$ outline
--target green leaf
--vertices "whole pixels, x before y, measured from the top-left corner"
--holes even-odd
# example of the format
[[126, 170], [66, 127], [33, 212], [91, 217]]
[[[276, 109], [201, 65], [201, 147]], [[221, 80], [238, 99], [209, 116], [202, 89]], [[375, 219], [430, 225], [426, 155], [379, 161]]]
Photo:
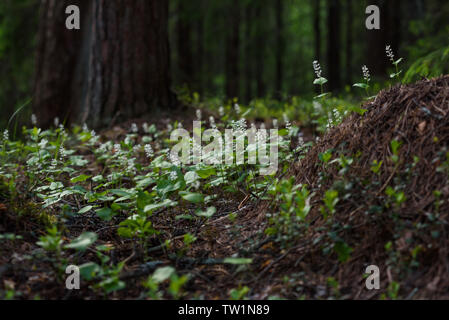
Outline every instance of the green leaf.
[[323, 85], [329, 81], [325, 78], [321, 77], [316, 79], [315, 79], [313, 83], [315, 85]]
[[97, 215], [97, 216], [101, 218], [102, 220], [106, 221], [110, 221], [114, 215], [114, 211], [111, 209], [107, 207], [105, 207], [95, 211]]
[[225, 258], [224, 261], [224, 263], [238, 265], [246, 264], [250, 264], [252, 263], [252, 259], [246, 258]]
[[165, 199], [163, 202], [149, 205], [145, 206], [144, 211], [145, 213], [159, 209], [164, 207], [173, 206], [177, 204], [178, 203], [169, 199]]
[[204, 217], [209, 218], [213, 216], [216, 212], [216, 208], [214, 207], [208, 207], [206, 211], [202, 211], [200, 210], [196, 211], [196, 215], [201, 216], [199, 217]]
[[87, 206], [83, 208], [78, 211], [78, 214], [83, 214], [89, 211], [94, 207], [92, 206]]
[[353, 85], [353, 87], [357, 87], [365, 89], [369, 88], [369, 85], [365, 83], [357, 83]]
[[67, 245], [65, 245], [65, 248], [78, 250], [80, 251], [84, 251], [97, 240], [97, 234], [92, 232], [87, 232], [83, 233], [77, 238]]
[[179, 193], [184, 200], [194, 203], [198, 204], [199, 203], [203, 203], [204, 201], [204, 197], [203, 195], [199, 193], [183, 192], [179, 192]]
[[216, 174], [216, 172], [215, 168], [211, 167], [209, 168], [204, 168], [196, 171], [197, 174], [203, 179], [205, 179], [211, 176]]
[[79, 176], [71, 179], [70, 181], [73, 183], [83, 182], [90, 178], [92, 176], [82, 174], [82, 175]]
[[166, 267], [162, 267], [157, 269], [152, 276], [152, 280], [156, 282], [157, 283], [161, 283], [167, 280], [175, 273], [175, 269], [172, 267], [168, 266]]
[[88, 281], [92, 280], [101, 270], [101, 268], [98, 264], [91, 262], [89, 262], [84, 264], [79, 267], [80, 274], [82, 278]]
[[184, 179], [187, 184], [190, 184], [198, 180], [200, 176], [194, 171], [189, 171], [184, 175]]
[[331, 94], [332, 93], [324, 93], [317, 96], [313, 98], [316, 100], [317, 99], [320, 99], [325, 97]]

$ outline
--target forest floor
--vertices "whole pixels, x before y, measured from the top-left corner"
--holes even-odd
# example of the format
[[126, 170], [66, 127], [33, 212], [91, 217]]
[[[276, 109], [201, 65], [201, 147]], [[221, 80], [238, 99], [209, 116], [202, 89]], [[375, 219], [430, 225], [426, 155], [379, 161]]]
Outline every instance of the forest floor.
[[[449, 287], [448, 238], [449, 226], [449, 76], [406, 86], [399, 85], [381, 92], [356, 112], [349, 112], [336, 123], [331, 121], [328, 131], [316, 142], [311, 129], [303, 129], [298, 142], [290, 140], [280, 148], [280, 169], [274, 177], [258, 176], [252, 166], [234, 165], [221, 171], [210, 166], [175, 166], [167, 161], [170, 144], [168, 135], [180, 120], [189, 131], [189, 124], [199, 116], [192, 108], [175, 114], [160, 114], [154, 123], [136, 119], [96, 133], [84, 128], [74, 128], [69, 134], [61, 127], [46, 131], [26, 129], [26, 144], [4, 139], [0, 196], [0, 289], [3, 298], [44, 299], [245, 299], [392, 299], [447, 298]], [[82, 277], [80, 290], [66, 290], [65, 266], [72, 264], [80, 266]], [[366, 268], [372, 264], [380, 268], [380, 290], [368, 290], [365, 283], [367, 277]], [[297, 137], [300, 124], [287, 121], [288, 137]], [[236, 123], [225, 116], [216, 124], [220, 129]], [[234, 112], [229, 105], [227, 114]]]

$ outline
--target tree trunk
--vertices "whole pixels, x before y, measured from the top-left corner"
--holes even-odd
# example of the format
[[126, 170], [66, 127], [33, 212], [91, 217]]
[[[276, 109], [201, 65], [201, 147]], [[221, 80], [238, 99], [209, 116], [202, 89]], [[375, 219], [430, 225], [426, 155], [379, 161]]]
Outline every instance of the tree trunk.
[[204, 55], [205, 57], [204, 50], [204, 17], [205, 13], [204, 8], [204, 0], [199, 0], [197, 10], [200, 10], [201, 14], [198, 15], [196, 24], [197, 38], [196, 64], [196, 87], [199, 94], [203, 94], [204, 90], [204, 86], [203, 82], [204, 76]]
[[259, 0], [256, 5], [255, 14], [255, 20], [257, 25], [256, 36], [256, 40], [257, 46], [255, 56], [255, 60], [256, 68], [255, 72], [257, 88], [257, 96], [260, 98], [266, 96], [266, 88], [264, 78], [265, 50], [266, 36], [263, 25], [265, 22], [263, 18], [264, 10], [266, 4], [264, 0]]
[[191, 47], [192, 49], [192, 25], [190, 20], [190, 16], [186, 9], [186, 4], [185, 0], [178, 0], [178, 17], [176, 26], [177, 32], [177, 41], [178, 63], [178, 75], [180, 83], [189, 87], [193, 79], [193, 57]]
[[315, 59], [319, 61], [320, 61], [321, 57], [321, 13], [321, 0], [312, 0], [313, 4], [314, 19], [314, 28], [315, 50]]
[[352, 85], [352, 77], [353, 45], [353, 5], [352, 0], [346, 0], [346, 58], [345, 56], [346, 62], [346, 78], [345, 80], [347, 85]]
[[240, 9], [238, 0], [233, 0], [230, 4], [229, 12], [228, 17], [228, 32], [226, 42], [226, 68], [226, 94], [228, 98], [234, 98], [239, 96], [239, 60], [240, 38]]
[[[80, 123], [86, 122], [94, 126], [105, 124], [119, 116], [124, 117], [138, 116], [156, 107], [171, 107], [175, 100], [170, 90], [169, 67], [169, 52], [167, 22], [168, 18], [168, 1], [135, 0], [131, 2], [124, 0], [81, 0], [77, 1], [45, 0], [43, 3], [38, 52], [33, 107], [43, 126], [48, 126], [53, 117], [65, 118], [70, 111], [69, 120]], [[68, 4], [81, 4], [82, 30], [66, 30], [65, 25], [65, 9]]]
[[341, 16], [340, 1], [338, 0], [328, 0], [328, 43], [327, 54], [328, 60], [327, 67], [329, 71], [329, 91], [337, 90], [341, 88], [341, 76], [340, 59], [341, 43], [340, 20]]
[[252, 5], [250, 2], [245, 9], [245, 51], [245, 99], [248, 104], [253, 96], [253, 57], [252, 53], [253, 43], [253, 14]]
[[77, 61], [78, 49], [81, 44], [81, 32], [67, 30], [65, 27], [65, 21], [66, 17], [65, 12], [66, 7], [72, 4], [79, 6], [83, 13], [88, 5], [88, 1], [79, 0], [75, 1], [67, 0], [43, 0], [41, 3], [40, 14], [40, 21], [38, 33], [35, 75], [33, 93], [33, 111], [38, 117], [39, 125], [45, 127], [52, 125], [54, 117], [59, 117], [61, 121], [66, 120], [68, 116], [70, 100], [72, 93], [71, 89]]
[[284, 0], [276, 0], [276, 6], [275, 10], [276, 14], [276, 43], [277, 41], [276, 50], [276, 78], [275, 91], [276, 91], [275, 95], [279, 98], [282, 96], [283, 84], [283, 60], [285, 52], [285, 46], [283, 33], [284, 31], [284, 22], [283, 15], [284, 9], [283, 2]]

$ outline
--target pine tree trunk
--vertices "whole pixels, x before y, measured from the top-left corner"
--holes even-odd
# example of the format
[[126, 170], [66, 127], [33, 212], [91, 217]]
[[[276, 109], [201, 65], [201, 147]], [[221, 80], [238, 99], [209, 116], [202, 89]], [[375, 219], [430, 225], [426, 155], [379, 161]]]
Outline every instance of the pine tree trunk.
[[226, 94], [228, 98], [234, 98], [239, 97], [239, 91], [240, 87], [239, 80], [239, 61], [240, 39], [240, 9], [238, 0], [233, 0], [230, 4], [228, 20], [228, 32], [226, 42], [226, 68], [225, 66], [226, 74]]
[[64, 0], [43, 0], [41, 3], [40, 14], [40, 21], [38, 33], [35, 74], [33, 93], [33, 111], [38, 117], [39, 126], [46, 127], [52, 125], [54, 117], [59, 117], [61, 121], [65, 121], [69, 115], [69, 106], [72, 95], [71, 88], [77, 62], [78, 49], [81, 44], [81, 33], [68, 30], [65, 27], [65, 9], [69, 4], [78, 5], [82, 11], [87, 7], [88, 1], [76, 0], [78, 1]]
[[168, 32], [167, 28], [168, 14], [168, 1], [135, 0], [131, 2], [124, 0], [81, 0], [82, 30], [66, 30], [65, 25], [65, 9], [68, 4], [76, 4], [77, 1], [46, 0], [43, 4], [40, 31], [33, 107], [41, 120], [42, 126], [48, 126], [53, 116], [64, 117], [70, 112], [69, 120], [80, 123], [86, 122], [94, 126], [105, 124], [118, 117], [131, 117], [138, 116], [155, 108], [171, 107], [174, 103], [174, 97], [170, 90]]
[[340, 6], [341, 4], [339, 0], [328, 0], [328, 43], [327, 54], [328, 60], [327, 67], [329, 71], [329, 91], [337, 90], [341, 88], [341, 66], [340, 62], [341, 42], [340, 21], [341, 17], [341, 10]]
[[177, 30], [177, 41], [178, 63], [178, 74], [181, 85], [185, 85], [189, 86], [193, 78], [193, 66], [192, 43], [192, 28], [190, 19], [189, 14], [186, 9], [186, 4], [185, 0], [178, 0], [178, 16], [176, 28]]
[[283, 0], [276, 0], [276, 43], [277, 41], [276, 48], [276, 82], [275, 87], [276, 93], [276, 97], [279, 98], [282, 96], [283, 84], [283, 62], [285, 51], [285, 46], [283, 34], [284, 30], [284, 22], [283, 15], [284, 11]]

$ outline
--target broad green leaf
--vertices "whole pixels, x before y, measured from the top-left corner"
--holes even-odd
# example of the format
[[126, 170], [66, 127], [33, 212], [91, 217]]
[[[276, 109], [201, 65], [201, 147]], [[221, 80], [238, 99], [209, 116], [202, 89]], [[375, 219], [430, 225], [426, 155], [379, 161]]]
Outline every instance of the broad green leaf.
[[369, 85], [365, 83], [357, 83], [353, 85], [353, 87], [357, 87], [365, 89], [369, 88]]
[[205, 179], [211, 176], [216, 174], [216, 172], [215, 168], [211, 167], [207, 168], [205, 168], [197, 170], [196, 173], [203, 179]]
[[83, 214], [89, 211], [94, 207], [92, 206], [87, 206], [83, 208], [78, 211], [79, 214]]
[[102, 208], [97, 210], [96, 211], [97, 216], [101, 218], [102, 220], [106, 221], [110, 221], [114, 215], [114, 211], [111, 209], [107, 207]]
[[168, 266], [166, 267], [162, 267], [157, 269], [152, 276], [152, 279], [157, 283], [161, 283], [167, 280], [175, 273], [175, 269], [172, 267]]
[[224, 263], [238, 265], [246, 264], [250, 264], [252, 263], [252, 259], [246, 258], [225, 258], [224, 261]]
[[70, 244], [66, 245], [65, 244], [65, 248], [78, 250], [83, 251], [84, 251], [97, 240], [97, 234], [92, 232], [86, 232], [81, 234], [78, 238], [74, 239]]
[[325, 78], [321, 77], [316, 79], [315, 79], [313, 83], [315, 85], [323, 85], [329, 81]]
[[164, 207], [173, 206], [177, 204], [178, 203], [169, 199], [166, 199], [162, 202], [145, 206], [144, 211], [145, 213], [153, 211]]
[[203, 195], [199, 193], [183, 192], [179, 192], [179, 193], [184, 200], [194, 203], [203, 203], [204, 201], [204, 197]]
[[201, 216], [199, 217], [204, 217], [209, 218], [213, 216], [216, 212], [216, 208], [214, 207], [210, 207], [205, 210], [207, 211], [202, 211], [200, 210], [196, 211], [196, 215]]
[[70, 181], [73, 183], [83, 182], [89, 179], [92, 176], [82, 174], [82, 175], [79, 176], [71, 179]]

